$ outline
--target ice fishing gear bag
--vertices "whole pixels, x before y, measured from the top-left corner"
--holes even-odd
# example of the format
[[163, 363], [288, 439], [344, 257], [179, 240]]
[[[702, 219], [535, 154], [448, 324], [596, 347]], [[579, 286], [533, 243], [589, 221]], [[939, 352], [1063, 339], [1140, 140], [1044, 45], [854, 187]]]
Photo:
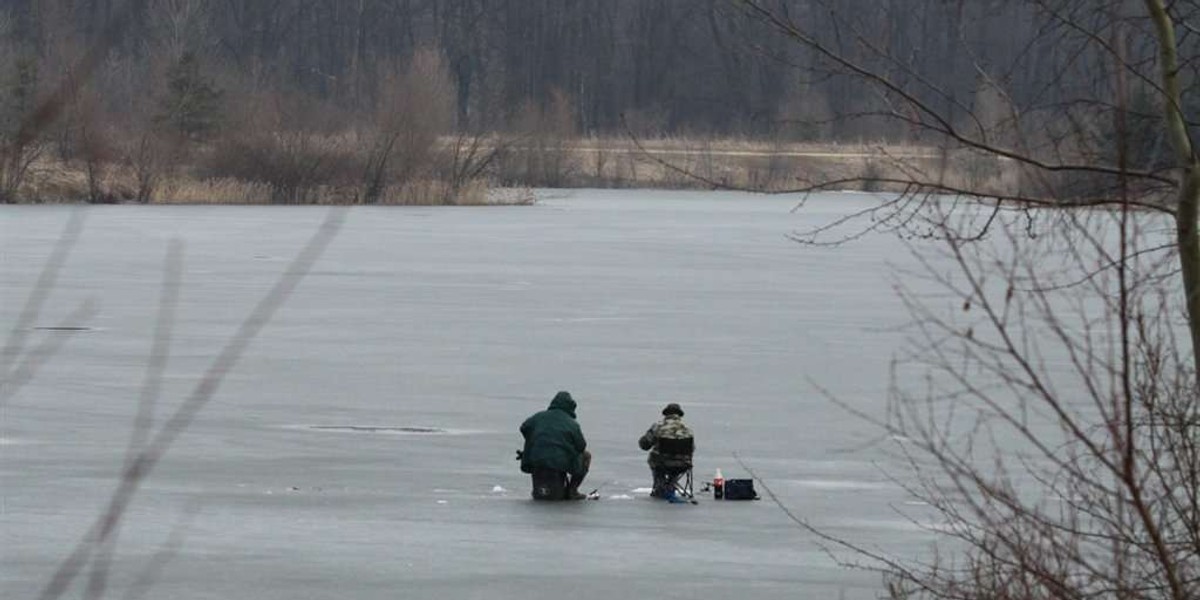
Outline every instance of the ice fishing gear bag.
[[724, 482], [724, 500], [756, 500], [759, 498], [754, 489], [753, 479], [729, 479]]

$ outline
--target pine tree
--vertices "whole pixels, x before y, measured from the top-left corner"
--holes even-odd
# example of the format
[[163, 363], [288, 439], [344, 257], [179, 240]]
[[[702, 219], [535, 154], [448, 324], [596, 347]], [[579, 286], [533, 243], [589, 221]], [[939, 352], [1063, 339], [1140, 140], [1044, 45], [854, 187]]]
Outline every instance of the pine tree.
[[38, 84], [38, 66], [35, 60], [22, 58], [16, 61], [11, 77], [0, 86], [0, 204], [15, 203], [18, 190], [27, 171], [40, 152], [37, 142], [21, 131], [24, 121], [34, 109]]
[[162, 112], [159, 116], [160, 121], [173, 132], [190, 139], [200, 139], [215, 129], [219, 124], [223, 91], [216, 88], [212, 81], [205, 78], [201, 72], [200, 63], [193, 53], [185, 52], [180, 58], [167, 72], [167, 92], [162, 102]]
[[38, 66], [35, 60], [23, 58], [16, 61], [11, 74], [6, 83], [0, 108], [0, 135], [5, 139], [10, 139], [16, 135], [23, 121], [33, 109], [35, 97], [37, 92], [38, 74]]

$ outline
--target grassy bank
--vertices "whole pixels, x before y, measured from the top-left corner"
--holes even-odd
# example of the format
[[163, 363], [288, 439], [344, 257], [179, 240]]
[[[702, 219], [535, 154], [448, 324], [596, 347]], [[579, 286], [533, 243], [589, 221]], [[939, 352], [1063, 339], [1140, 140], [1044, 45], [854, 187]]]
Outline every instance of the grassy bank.
[[738, 139], [663, 138], [644, 140], [624, 138], [586, 138], [568, 141], [554, 147], [514, 144], [501, 160], [499, 176], [505, 182], [548, 187], [607, 187], [687, 189], [743, 189], [767, 192], [810, 190], [901, 191], [908, 180], [936, 181], [950, 189], [973, 189], [999, 193], [1019, 186], [1017, 168], [965, 151], [945, 153], [936, 148], [888, 144], [807, 144]]
[[[31, 163], [17, 191], [17, 203], [95, 203], [200, 204], [366, 204], [361, 186], [329, 182], [312, 184], [301, 190], [293, 190], [294, 198], [281, 198], [279, 187], [270, 182], [226, 176], [209, 176], [196, 173], [194, 167], [188, 166], [160, 175], [144, 196], [139, 198], [141, 184], [136, 169], [122, 165], [107, 168], [98, 174], [90, 174], [88, 165], [76, 162], [40, 158]], [[371, 204], [384, 205], [460, 205], [467, 206], [532, 204], [535, 198], [528, 188], [497, 187], [490, 180], [479, 178], [456, 184], [432, 178], [423, 178], [381, 186]]]
[[57, 203], [62, 202], [180, 204], [331, 204], [448, 205], [526, 204], [533, 201], [530, 187], [575, 188], [746, 189], [770, 192], [806, 189], [885, 191], [902, 189], [896, 182], [912, 180], [916, 172], [949, 188], [993, 189], [997, 193], [1019, 186], [1017, 171], [993, 160], [984, 161], [968, 153], [946, 154], [930, 148], [876, 144], [787, 144], [735, 139], [712, 140], [673, 138], [642, 140], [611, 138], [548, 139], [494, 136], [438, 138], [421, 156], [384, 156], [389, 177], [379, 176], [381, 158], [374, 140], [358, 133], [290, 138], [267, 137], [193, 147], [185, 154], [162, 148], [157, 155], [112, 152], [105, 160], [60, 159], [45, 151], [30, 163], [15, 196], [19, 203]]

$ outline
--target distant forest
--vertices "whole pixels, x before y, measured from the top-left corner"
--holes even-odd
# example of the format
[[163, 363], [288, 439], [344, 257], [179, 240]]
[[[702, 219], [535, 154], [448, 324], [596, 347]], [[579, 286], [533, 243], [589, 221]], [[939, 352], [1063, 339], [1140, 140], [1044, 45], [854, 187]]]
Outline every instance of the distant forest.
[[[627, 137], [768, 140], [777, 143], [860, 143], [929, 144], [916, 114], [910, 123], [894, 108], [914, 105], [880, 93], [843, 64], [837, 66], [730, 0], [5, 0], [0, 8], [0, 135], [11, 140], [38, 102], [66, 81], [76, 81], [53, 128], [42, 133], [36, 159], [44, 160], [50, 146], [65, 163], [82, 157], [96, 168], [113, 156], [135, 170], [164, 171], [139, 158], [165, 137], [193, 146], [170, 162], [203, 167], [203, 175], [261, 181], [266, 170], [312, 171], [302, 161], [279, 165], [279, 149], [306, 155], [311, 139], [280, 142], [280, 135], [300, 130], [327, 136], [354, 131], [358, 146], [385, 146], [350, 157], [319, 159], [332, 172], [364, 172], [370, 199], [391, 182], [426, 177], [463, 180], [483, 176], [505, 184], [564, 185], [560, 153], [528, 158], [515, 174], [495, 178], [495, 163], [505, 156], [459, 145], [450, 158], [422, 160], [439, 136], [518, 131], [527, 140]], [[830, 49], [889, 79], [950, 121], [996, 132], [996, 137], [1066, 136], [1065, 128], [1098, 129], [1103, 140], [1113, 121], [1102, 102], [1113, 86], [1112, 66], [1090, 32], [1106, 31], [1108, 15], [1086, 0], [766, 0], [761, 4], [797, 23]], [[1133, 80], [1131, 119], [1136, 159], [1153, 163], [1164, 143], [1152, 133], [1159, 118], [1153, 89]], [[617, 175], [597, 156], [588, 185], [631, 185], [645, 178], [631, 162]], [[20, 189], [26, 148], [10, 148], [0, 199], [11, 201]], [[1129, 62], [1153, 62], [1153, 37], [1130, 35]], [[1197, 32], [1185, 28], [1179, 40], [1185, 57], [1197, 55]], [[270, 132], [276, 149], [262, 150], [266, 141], [246, 138], [251, 131]], [[1184, 60], [1186, 85], [1195, 85], [1198, 61]], [[295, 198], [296, 190], [272, 182], [274, 196]], [[1020, 125], [1001, 133], [1009, 114], [1021, 116]], [[95, 68], [79, 69], [94, 48]], [[573, 155], [575, 173], [591, 159]], [[1183, 95], [1190, 108], [1199, 100], [1190, 89]], [[365, 132], [382, 132], [391, 137], [364, 139]], [[748, 172], [741, 179], [752, 184], [762, 177]], [[222, 163], [221, 156], [257, 158]], [[152, 185], [143, 172], [139, 189]]]
[[[6, 0], [0, 11], [0, 34], [6, 53], [39, 61], [43, 77], [59, 76], [71, 58], [102, 34], [115, 18], [129, 21], [109, 55], [98, 83], [111, 110], [135, 110], [143, 96], [166, 94], [169, 67], [190, 55], [231, 99], [248, 90], [301, 93], [351, 112], [369, 110], [380, 100], [380, 76], [407, 62], [418, 50], [432, 49], [442, 54], [453, 80], [456, 121], [478, 128], [509, 127], [527, 102], [544, 106], [559, 94], [570, 104], [575, 130], [588, 135], [619, 131], [622, 115], [635, 127], [673, 134], [765, 135], [802, 121], [807, 126], [790, 128], [794, 135], [813, 139], [871, 137], [900, 133], [879, 130], [880, 124], [853, 120], [826, 121], [838, 113], [872, 110], [879, 98], [863, 97], [862, 89], [843, 76], [822, 77], [812, 56], [799, 56], [793, 43], [751, 22], [728, 0], [148, 0], [127, 5], [119, 0]], [[836, 2], [792, 0], [780, 3], [793, 18], [842, 46], [872, 44], [917, 72], [938, 76], [931, 83], [971, 106], [978, 83], [977, 63], [1020, 67], [1007, 74], [1010, 91], [1033, 101], [1051, 79], [1078, 77], [1084, 85], [1090, 72], [1104, 67], [1081, 56], [1074, 73], [1047, 72], [1044, 67], [1063, 64], [1054, 54], [1072, 50], [1048, 36], [1040, 48], [1033, 36], [1033, 6], [1006, 0], [840, 0]]]

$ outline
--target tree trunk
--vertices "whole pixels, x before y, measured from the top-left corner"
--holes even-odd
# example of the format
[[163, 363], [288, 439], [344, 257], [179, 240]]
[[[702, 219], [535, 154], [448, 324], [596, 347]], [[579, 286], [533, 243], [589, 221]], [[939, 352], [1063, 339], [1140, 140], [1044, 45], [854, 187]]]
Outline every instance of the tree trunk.
[[1177, 238], [1181, 267], [1181, 272], [1186, 296], [1188, 320], [1192, 343], [1193, 357], [1193, 364], [1196, 369], [1197, 381], [1200, 386], [1200, 231], [1198, 231], [1198, 208], [1200, 208], [1200, 163], [1194, 160], [1184, 173], [1184, 180], [1179, 193], [1177, 208]]
[[1200, 240], [1197, 219], [1200, 214], [1200, 163], [1191, 144], [1183, 112], [1176, 37], [1172, 20], [1161, 0], [1145, 0], [1148, 12], [1154, 24], [1159, 48], [1160, 73], [1167, 133], [1176, 153], [1176, 163], [1181, 172], [1180, 190], [1177, 199], [1176, 213], [1177, 239], [1192, 348], [1194, 374], [1200, 386]]
[[[1150, 17], [1154, 23], [1159, 46], [1160, 72], [1167, 134], [1172, 141], [1181, 178], [1176, 210], [1177, 241], [1192, 344], [1193, 374], [1200, 381], [1200, 242], [1197, 219], [1200, 205], [1200, 163], [1191, 144], [1183, 111], [1177, 51], [1177, 42], [1171, 18], [1161, 0], [1145, 0]], [[1156, 534], [1151, 537], [1162, 560], [1165, 574], [1174, 599], [1184, 599], [1183, 586], [1172, 561], [1168, 558], [1164, 543]], [[1149, 521], [1144, 513], [1142, 519]]]

